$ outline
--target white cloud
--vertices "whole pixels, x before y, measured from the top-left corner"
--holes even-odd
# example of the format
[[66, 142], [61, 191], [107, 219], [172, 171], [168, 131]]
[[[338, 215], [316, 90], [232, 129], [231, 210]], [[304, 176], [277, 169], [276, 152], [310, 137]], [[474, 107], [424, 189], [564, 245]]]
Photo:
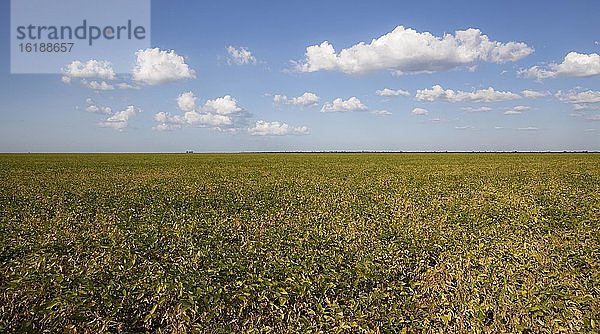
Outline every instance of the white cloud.
[[284, 104], [288, 103], [288, 97], [285, 95], [281, 95], [277, 94], [273, 96], [273, 102], [276, 104]]
[[595, 121], [600, 121], [600, 114], [594, 114], [596, 115], [591, 115], [587, 117], [586, 116], [586, 120]]
[[273, 100], [275, 104], [288, 104], [300, 106], [311, 106], [315, 105], [319, 103], [320, 99], [317, 95], [311, 92], [305, 92], [300, 96], [292, 98], [291, 99], [284, 95], [274, 95]]
[[291, 103], [295, 105], [308, 106], [314, 105], [319, 103], [320, 98], [315, 94], [310, 92], [306, 92], [302, 95], [297, 97], [294, 97], [291, 101]]
[[426, 109], [422, 108], [415, 108], [412, 110], [412, 114], [419, 115], [428, 115], [429, 113], [430, 112]]
[[546, 91], [540, 91], [528, 90], [524, 90], [523, 89], [522, 94], [525, 98], [535, 98], [544, 97], [550, 95], [550, 92]]
[[493, 110], [492, 108], [485, 106], [481, 106], [483, 107], [465, 107], [461, 108], [462, 111], [469, 112], [488, 112]]
[[129, 119], [137, 113], [141, 112], [141, 110], [131, 105], [125, 109], [114, 114], [113, 114], [104, 121], [97, 124], [101, 127], [106, 127], [121, 131], [127, 127]]
[[241, 47], [238, 49], [232, 46], [228, 46], [226, 49], [229, 55], [228, 59], [228, 63], [231, 64], [243, 65], [244, 64], [256, 64], [257, 62], [256, 58], [252, 54], [247, 48]]
[[155, 85], [185, 79], [192, 79], [196, 77], [194, 70], [189, 67], [184, 58], [173, 51], [160, 50], [159, 48], [149, 48], [144, 50], [138, 50], [136, 53], [137, 60], [132, 73], [133, 80], [148, 85]]
[[410, 92], [403, 90], [395, 90], [387, 88], [382, 89], [384, 90], [377, 90], [375, 95], [388, 97], [403, 96], [407, 96], [411, 95]]
[[154, 120], [159, 124], [153, 127], [154, 130], [161, 131], [173, 130], [183, 126], [200, 127], [207, 127], [222, 130], [226, 129], [231, 130], [235, 125], [236, 117], [242, 117], [244, 111], [237, 103], [236, 99], [228, 95], [211, 100], [207, 100], [203, 105], [197, 106], [197, 97], [191, 92], [184, 92], [177, 97], [178, 109], [184, 113], [180, 115], [172, 115], [166, 112], [159, 112], [154, 115]]
[[353, 96], [346, 100], [339, 98], [334, 99], [332, 103], [325, 103], [322, 107], [321, 112], [347, 112], [360, 111], [364, 111], [368, 109], [359, 99]]
[[189, 111], [181, 115], [172, 115], [169, 113], [163, 112], [155, 113], [154, 120], [160, 123], [159, 125], [165, 128], [173, 129], [174, 128], [178, 128], [185, 125], [195, 127], [212, 127], [216, 128], [232, 126], [233, 121], [230, 116], [207, 113], [203, 113], [196, 111]]
[[305, 135], [309, 133], [309, 129], [305, 126], [301, 126], [295, 127], [282, 122], [275, 121], [271, 122], [260, 120], [255, 123], [255, 126], [248, 129], [249, 133], [254, 136], [272, 136], [295, 135]]
[[391, 70], [402, 73], [431, 72], [446, 70], [462, 66], [468, 66], [480, 61], [499, 63], [519, 60], [531, 54], [534, 50], [522, 42], [511, 42], [503, 43], [491, 40], [478, 29], [471, 29], [456, 31], [454, 35], [446, 34], [441, 37], [435, 36], [428, 32], [418, 32], [412, 29], [398, 26], [391, 32], [373, 40], [368, 44], [363, 42], [356, 44], [337, 53], [332, 45], [327, 41], [306, 48], [305, 60], [296, 66], [296, 70], [300, 72], [313, 72], [322, 70], [339, 71], [352, 74], [364, 73], [382, 70]]
[[204, 112], [209, 113], [214, 113], [222, 115], [227, 115], [235, 113], [242, 111], [242, 109], [237, 103], [236, 99], [228, 95], [212, 100], [208, 100], [205, 104], [203, 108], [202, 108]]
[[113, 110], [109, 107], [105, 106], [98, 106], [94, 100], [90, 98], [86, 98], [86, 107], [83, 109], [87, 112], [91, 113], [106, 114], [111, 114]]
[[554, 95], [561, 101], [566, 102], [574, 104], [585, 104], [600, 103], [600, 91], [595, 91], [590, 90], [582, 92], [571, 91], [564, 93], [561, 90]]
[[99, 82], [94, 80], [92, 81], [88, 81], [84, 79], [81, 80], [82, 84], [88, 88], [92, 89], [93, 90], [100, 90], [104, 91], [113, 90], [115, 89], [113, 85], [108, 83], [104, 81]]
[[218, 128], [227, 126], [232, 125], [233, 121], [231, 117], [224, 115], [208, 113], [202, 113], [191, 111], [185, 113], [184, 117], [186, 121], [190, 126], [199, 127], [205, 127], [205, 126]]
[[420, 101], [427, 101], [432, 102], [437, 100], [451, 102], [490, 102], [512, 100], [522, 98], [517, 94], [506, 91], [497, 91], [491, 87], [471, 92], [457, 91], [456, 92], [450, 89], [444, 90], [440, 85], [436, 85], [429, 89], [417, 90], [416, 99]]
[[460, 130], [466, 130], [471, 128], [471, 126], [455, 126], [455, 129]]
[[518, 105], [520, 106], [516, 106], [512, 108], [512, 110], [521, 111], [521, 112], [531, 110], [531, 107], [527, 106], [526, 106]]
[[90, 60], [84, 63], [80, 61], [74, 61], [67, 65], [67, 67], [62, 69], [63, 74], [62, 81], [69, 84], [71, 78], [97, 78], [111, 80], [115, 79], [115, 73], [111, 63], [107, 61]]
[[530, 127], [525, 127], [517, 128], [517, 130], [522, 131], [536, 131], [540, 129], [536, 127], [528, 126]]
[[524, 111], [528, 111], [532, 109], [530, 108], [532, 107], [519, 105], [511, 108], [504, 112], [505, 115], [519, 115], [523, 113]]
[[388, 116], [392, 115], [392, 113], [386, 110], [375, 110], [370, 113], [372, 113], [378, 116]]
[[528, 69], [523, 69], [518, 72], [519, 75], [523, 77], [535, 79], [537, 81], [541, 81], [544, 79], [554, 77], [556, 76], [556, 73], [546, 69], [542, 68], [539, 66], [534, 66]]
[[197, 97], [191, 92], [185, 92], [181, 94], [180, 94], [177, 99], [177, 103], [180, 110], [185, 111], [190, 111], [195, 109], [196, 107], [196, 103]]
[[600, 55], [595, 53], [589, 54], [583, 54], [575, 52], [570, 52], [565, 57], [561, 64], [552, 63], [545, 67], [535, 66], [528, 69], [523, 69], [518, 72], [521, 76], [535, 79], [539, 81], [549, 78], [554, 78], [558, 76], [579, 77], [586, 77], [600, 75]]
[[128, 83], [124, 82], [116, 84], [117, 88], [122, 89], [140, 89], [140, 87], [138, 86], [132, 85]]

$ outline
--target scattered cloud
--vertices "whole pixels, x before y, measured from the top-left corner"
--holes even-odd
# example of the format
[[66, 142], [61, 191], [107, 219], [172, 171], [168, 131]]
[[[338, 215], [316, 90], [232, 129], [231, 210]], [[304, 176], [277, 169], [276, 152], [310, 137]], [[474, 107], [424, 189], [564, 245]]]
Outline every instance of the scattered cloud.
[[384, 90], [377, 90], [375, 95], [387, 97], [406, 96], [411, 96], [410, 92], [403, 90], [395, 90], [387, 88], [382, 89]]
[[527, 106], [523, 106], [519, 105], [520, 106], [515, 106], [511, 108], [504, 112], [505, 115], [519, 115], [523, 113], [524, 111], [528, 111], [531, 110], [531, 107]]
[[523, 89], [522, 94], [525, 98], [537, 98], [544, 97], [550, 95], [550, 92], [546, 91], [525, 90], [524, 90]]
[[86, 62], [82, 62], [76, 60], [67, 65], [67, 67], [62, 69], [63, 75], [61, 79], [63, 83], [70, 83], [72, 78], [96, 78], [108, 80], [113, 80], [115, 77], [115, 73], [111, 63], [107, 61], [90, 60]]
[[225, 95], [225, 96], [217, 98], [213, 100], [207, 100], [204, 106], [203, 105], [202, 111], [208, 113], [212, 113], [220, 115], [229, 115], [243, 111], [242, 108], [238, 105], [237, 100], [229, 95]]
[[591, 115], [586, 117], [586, 120], [595, 121], [600, 121], [600, 114], [594, 114], [596, 115]]
[[177, 104], [180, 110], [185, 111], [191, 111], [195, 109], [196, 107], [196, 103], [197, 97], [190, 91], [182, 93], [178, 96], [177, 100]]
[[229, 55], [227, 60], [229, 64], [243, 65], [246, 64], [256, 64], [257, 62], [256, 58], [252, 54], [248, 49], [244, 47], [236, 48], [232, 46], [228, 46], [226, 49]]
[[361, 111], [365, 111], [369, 109], [357, 98], [353, 96], [346, 100], [339, 98], [334, 99], [331, 103], [325, 103], [322, 107], [321, 112], [346, 112]]
[[147, 85], [156, 85], [174, 81], [196, 78], [195, 71], [189, 67], [182, 56], [176, 54], [174, 50], [167, 51], [156, 48], [150, 48], [143, 50], [138, 50], [136, 53], [137, 60], [132, 73], [133, 80], [139, 83]]
[[598, 103], [581, 103], [577, 104], [578, 103], [574, 104], [573, 103], [574, 111], [578, 111], [580, 112], [585, 111], [596, 110], [600, 110], [600, 104]]
[[464, 130], [471, 129], [471, 126], [456, 126], [455, 129], [460, 130]]
[[586, 112], [600, 110], [600, 91], [587, 90], [587, 91], [570, 90], [566, 92], [558, 91], [554, 96], [561, 101], [572, 105], [574, 112], [571, 116], [584, 116]]
[[423, 108], [414, 108], [411, 112], [412, 114], [419, 115], [428, 115], [429, 113], [429, 111]]
[[519, 60], [531, 54], [534, 49], [521, 42], [511, 42], [503, 43], [491, 40], [478, 29], [471, 29], [456, 31], [454, 35], [446, 34], [441, 37], [435, 36], [428, 32], [420, 32], [399, 25], [392, 31], [378, 38], [374, 39], [368, 44], [361, 42], [337, 53], [333, 46], [326, 40], [320, 44], [307, 47], [304, 61], [296, 64], [296, 70], [300, 72], [312, 72], [324, 70], [337, 71], [352, 74], [366, 73], [381, 70], [389, 70], [401, 73], [436, 72], [464, 66], [471, 66], [478, 61], [501, 63]]
[[140, 89], [140, 87], [135, 85], [132, 85], [128, 83], [124, 82], [120, 83], [117, 83], [116, 86], [117, 88], [122, 89]]
[[494, 110], [491, 108], [486, 106], [478, 107], [472, 107], [468, 106], [470, 107], [462, 107], [461, 110], [467, 112], [488, 112]]
[[497, 91], [491, 87], [470, 92], [460, 91], [456, 91], [449, 89], [445, 90], [439, 85], [435, 85], [430, 89], [417, 90], [416, 96], [415, 96], [418, 101], [426, 101], [431, 102], [435, 101], [458, 102], [491, 102], [512, 100], [521, 98], [521, 95], [506, 91]]
[[392, 113], [386, 110], [375, 110], [370, 113], [372, 113], [378, 116], [388, 116], [392, 115]]
[[273, 98], [274, 103], [279, 105], [282, 104], [301, 106], [305, 107], [309, 106], [313, 106], [318, 104], [320, 100], [319, 96], [311, 92], [307, 92], [297, 97], [289, 98], [285, 95], [274, 95]]
[[589, 54], [583, 54], [575, 52], [570, 52], [565, 57], [561, 64], [552, 63], [547, 66], [534, 66], [530, 68], [520, 70], [519, 74], [524, 77], [536, 79], [538, 82], [548, 78], [554, 78], [559, 76], [576, 77], [586, 77], [600, 75], [600, 55], [595, 53]]
[[271, 122], [260, 120], [255, 123], [255, 125], [248, 129], [249, 134], [255, 136], [273, 136], [296, 135], [305, 135], [309, 134], [309, 130], [306, 126], [302, 126], [294, 127], [282, 122], [275, 121]]
[[93, 81], [88, 81], [84, 79], [81, 80], [82, 84], [86, 87], [93, 90], [106, 91], [115, 89], [114, 85], [110, 84], [105, 81], [97, 82], [99, 81], [91, 80]]
[[524, 127], [518, 128], [515, 130], [524, 131], [536, 131], [540, 129], [537, 127], [530, 126], [528, 127]]
[[141, 112], [141, 110], [131, 105], [124, 108], [124, 110], [114, 113], [104, 121], [97, 124], [101, 127], [106, 127], [121, 131], [127, 127], [129, 119], [137, 113]]
[[566, 102], [574, 104], [585, 104], [600, 103], [600, 91], [595, 91], [589, 90], [581, 92], [576, 91], [572, 90], [564, 93], [562, 91], [558, 91], [555, 95], [560, 101]]
[[244, 116], [244, 110], [238, 104], [237, 100], [229, 95], [227, 95], [212, 100], [208, 100], [202, 105], [197, 105], [197, 97], [191, 92], [184, 92], [178, 96], [177, 101], [178, 109], [184, 113], [180, 115], [173, 115], [167, 112], [159, 112], [154, 115], [154, 120], [159, 124], [152, 128], [159, 131], [173, 130], [185, 126], [214, 128], [220, 130], [235, 130], [236, 121], [240, 121]]
[[83, 108], [83, 110], [90, 113], [107, 114], [112, 114], [112, 110], [110, 107], [97, 105], [95, 101], [91, 98], [87, 98], [86, 101], [86, 107]]

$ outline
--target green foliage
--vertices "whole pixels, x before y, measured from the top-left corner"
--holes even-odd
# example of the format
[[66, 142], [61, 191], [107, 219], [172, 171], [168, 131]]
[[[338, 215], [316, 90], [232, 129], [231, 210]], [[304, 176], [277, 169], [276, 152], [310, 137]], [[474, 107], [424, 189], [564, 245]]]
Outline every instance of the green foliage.
[[0, 155], [0, 332], [215, 332], [306, 332], [310, 333], [351, 332], [448, 332], [580, 333], [600, 331], [600, 155], [588, 154], [174, 154], [37, 155]]

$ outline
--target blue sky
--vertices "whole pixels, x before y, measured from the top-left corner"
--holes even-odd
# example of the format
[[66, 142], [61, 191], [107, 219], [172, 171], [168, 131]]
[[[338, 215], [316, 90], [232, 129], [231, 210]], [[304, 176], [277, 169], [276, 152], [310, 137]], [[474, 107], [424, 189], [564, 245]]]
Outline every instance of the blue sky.
[[[444, 150], [600, 150], [600, 26], [598, 1], [407, 2], [261, 1], [217, 2], [175, 1], [152, 1], [151, 48], [130, 54], [131, 73], [102, 74], [97, 70], [110, 68], [111, 59], [80, 59], [78, 71], [66, 64], [62, 74], [10, 74], [10, 52], [7, 46], [0, 51], [0, 152], [75, 152], [286, 151], [365, 150], [421, 151]], [[3, 0], [0, 6], [2, 44], [10, 46], [9, 1]], [[160, 69], [153, 72], [142, 65], [150, 62]]]

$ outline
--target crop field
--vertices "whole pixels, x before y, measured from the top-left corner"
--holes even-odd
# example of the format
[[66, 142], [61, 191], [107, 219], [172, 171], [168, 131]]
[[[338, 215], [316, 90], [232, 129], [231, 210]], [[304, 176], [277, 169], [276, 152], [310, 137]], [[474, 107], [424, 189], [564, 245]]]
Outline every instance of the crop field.
[[0, 332], [124, 333], [137, 332], [187, 333], [192, 332], [415, 333], [591, 333], [600, 331], [600, 154], [6, 154], [0, 156]]

